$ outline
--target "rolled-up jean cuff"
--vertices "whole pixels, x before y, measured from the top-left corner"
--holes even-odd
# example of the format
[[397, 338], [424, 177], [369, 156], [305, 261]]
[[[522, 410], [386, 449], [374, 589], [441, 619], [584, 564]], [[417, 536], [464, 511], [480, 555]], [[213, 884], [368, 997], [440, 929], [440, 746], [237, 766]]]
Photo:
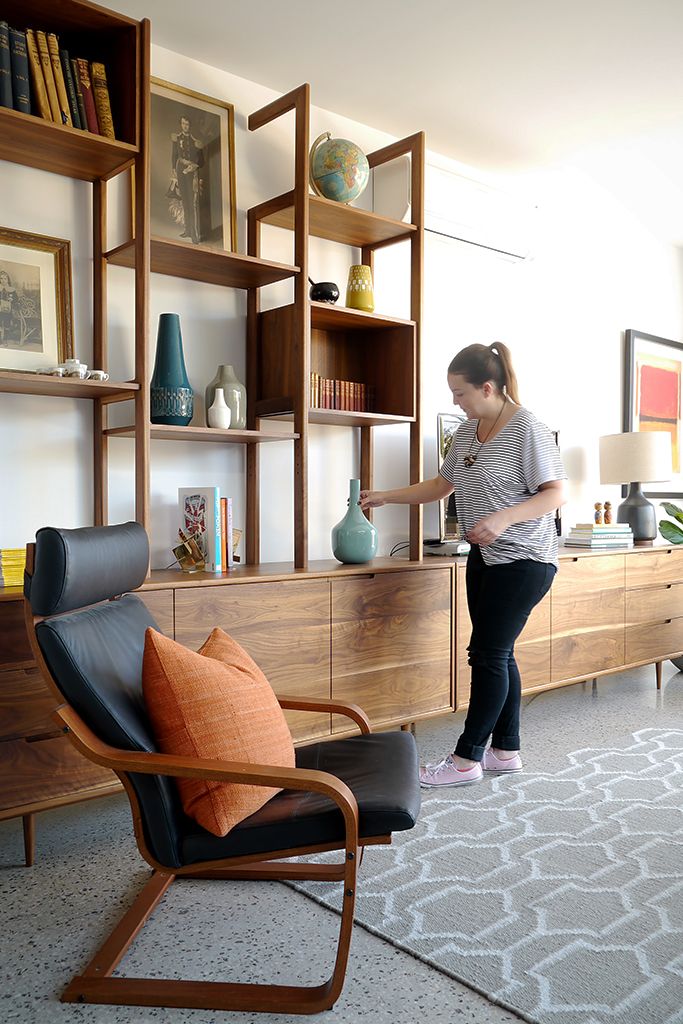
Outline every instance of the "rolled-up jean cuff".
[[474, 761], [481, 762], [485, 751], [485, 746], [475, 746], [460, 738], [456, 746], [454, 753], [458, 756]]
[[493, 733], [491, 745], [496, 749], [508, 751], [520, 751], [520, 738], [519, 734], [515, 735], [498, 735]]

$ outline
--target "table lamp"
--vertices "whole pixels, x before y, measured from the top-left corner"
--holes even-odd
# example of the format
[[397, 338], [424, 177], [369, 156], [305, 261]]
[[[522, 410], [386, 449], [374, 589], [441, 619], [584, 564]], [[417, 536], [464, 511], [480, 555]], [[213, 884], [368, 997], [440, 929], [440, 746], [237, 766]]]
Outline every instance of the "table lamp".
[[642, 482], [660, 482], [670, 480], [672, 475], [672, 449], [670, 433], [663, 431], [625, 432], [599, 438], [600, 470], [600, 483], [605, 484], [629, 484], [628, 495], [617, 509], [617, 523], [628, 523], [632, 530], [635, 544], [651, 544], [657, 535], [657, 519], [654, 505], [647, 500], [641, 489]]

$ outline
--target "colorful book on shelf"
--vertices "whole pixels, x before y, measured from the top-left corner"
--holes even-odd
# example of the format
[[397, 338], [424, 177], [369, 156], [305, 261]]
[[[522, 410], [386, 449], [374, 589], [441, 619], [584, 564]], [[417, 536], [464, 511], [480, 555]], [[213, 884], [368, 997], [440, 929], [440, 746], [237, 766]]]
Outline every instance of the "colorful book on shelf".
[[25, 32], [10, 27], [9, 31], [12, 78], [12, 96], [14, 109], [30, 115], [31, 107], [29, 74], [29, 65]]
[[84, 128], [81, 121], [76, 92], [71, 61], [67, 49], [60, 49], [60, 59], [62, 68], [73, 126], [78, 129]]
[[85, 110], [87, 130], [94, 134], [100, 134], [95, 103], [93, 94], [89, 63], [86, 59], [81, 58], [77, 58], [76, 61], [80, 86]]
[[47, 33], [46, 38], [56, 87], [59, 106], [59, 123], [72, 126], [73, 124], [61, 62], [58, 39], [55, 33]]
[[51, 115], [51, 119], [56, 123], [61, 124], [62, 121], [52, 63], [45, 32], [40, 30], [35, 30], [35, 36], [48, 98]]
[[205, 558], [207, 572], [222, 572], [221, 549], [221, 514], [220, 491], [219, 487], [199, 487], [195, 488], [178, 488], [180, 527], [185, 533], [195, 537]]
[[10, 108], [13, 108], [11, 58], [10, 50], [9, 27], [7, 21], [0, 21], [0, 105]]
[[32, 29], [26, 29], [27, 50], [33, 90], [34, 107], [33, 113], [48, 121], [52, 121], [52, 116], [35, 33]]
[[115, 139], [115, 135], [110, 102], [105, 66], [102, 62], [92, 62], [90, 66], [92, 91], [96, 110], [100, 134], [111, 139]]

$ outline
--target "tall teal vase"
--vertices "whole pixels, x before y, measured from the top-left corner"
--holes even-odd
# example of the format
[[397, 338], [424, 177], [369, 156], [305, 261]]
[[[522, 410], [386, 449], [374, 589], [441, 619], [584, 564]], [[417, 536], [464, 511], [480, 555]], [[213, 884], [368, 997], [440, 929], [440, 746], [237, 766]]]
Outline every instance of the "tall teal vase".
[[349, 507], [345, 516], [332, 530], [331, 538], [334, 557], [341, 562], [347, 564], [355, 564], [368, 562], [375, 557], [377, 551], [378, 537], [376, 528], [370, 523], [358, 505], [360, 493], [360, 480], [351, 478], [350, 483]]
[[159, 424], [187, 426], [191, 421], [193, 414], [193, 393], [187, 374], [184, 360], [179, 315], [174, 313], [161, 313], [159, 320], [154, 370], [150, 384], [151, 422]]

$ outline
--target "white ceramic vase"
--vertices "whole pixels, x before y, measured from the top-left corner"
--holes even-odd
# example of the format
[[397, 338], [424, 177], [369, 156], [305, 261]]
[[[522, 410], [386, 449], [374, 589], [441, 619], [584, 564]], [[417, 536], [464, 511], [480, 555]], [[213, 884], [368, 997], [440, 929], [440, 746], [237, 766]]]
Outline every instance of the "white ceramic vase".
[[216, 387], [213, 401], [207, 412], [207, 420], [209, 427], [223, 429], [229, 429], [231, 422], [231, 409], [226, 403], [223, 387]]
[[207, 386], [205, 394], [205, 407], [207, 411], [212, 407], [215, 391], [218, 387], [223, 389], [225, 401], [231, 412], [231, 421], [230, 426], [234, 429], [244, 429], [246, 425], [246, 389], [236, 376], [232, 365], [227, 364], [219, 366], [215, 377]]

